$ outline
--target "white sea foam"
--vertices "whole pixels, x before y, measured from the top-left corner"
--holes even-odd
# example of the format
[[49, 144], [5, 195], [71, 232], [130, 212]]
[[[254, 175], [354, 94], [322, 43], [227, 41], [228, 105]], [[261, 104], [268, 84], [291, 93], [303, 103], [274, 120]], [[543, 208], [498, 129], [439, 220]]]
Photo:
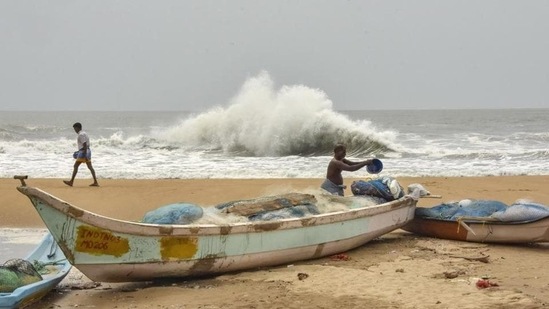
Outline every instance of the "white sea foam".
[[367, 151], [374, 153], [389, 148], [395, 137], [394, 132], [376, 130], [369, 121], [351, 121], [347, 116], [332, 111], [332, 103], [323, 91], [299, 85], [293, 86], [283, 86], [277, 90], [273, 82], [265, 72], [246, 82], [238, 95], [234, 97], [226, 107], [217, 107], [203, 113], [182, 120], [180, 124], [162, 131], [155, 132], [155, 137], [172, 143], [189, 147], [212, 149], [249, 156], [273, 156], [330, 154], [335, 142], [344, 142], [353, 152], [363, 154]]

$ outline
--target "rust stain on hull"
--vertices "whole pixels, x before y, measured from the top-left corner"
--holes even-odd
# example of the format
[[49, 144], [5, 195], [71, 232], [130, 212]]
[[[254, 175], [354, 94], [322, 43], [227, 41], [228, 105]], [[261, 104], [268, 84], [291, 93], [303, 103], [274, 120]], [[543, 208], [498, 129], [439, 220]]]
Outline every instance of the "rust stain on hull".
[[159, 233], [163, 235], [171, 235], [173, 232], [173, 227], [169, 226], [161, 226], [159, 229]]
[[69, 205], [67, 206], [69, 206], [66, 213], [75, 218], [79, 218], [79, 217], [83, 216], [84, 212], [83, 210], [79, 209], [76, 208]]
[[282, 223], [278, 222], [273, 222], [271, 223], [263, 223], [257, 224], [253, 226], [255, 231], [260, 231], [258, 232], [265, 231], [271, 231], [279, 229], [282, 225]]
[[196, 261], [193, 266], [189, 269], [190, 274], [196, 275], [200, 275], [205, 273], [209, 273], [213, 268], [218, 257], [217, 255], [209, 255], [197, 261]]
[[305, 218], [301, 220], [301, 223], [303, 227], [314, 226], [316, 223], [316, 218]]
[[201, 227], [190, 227], [189, 230], [191, 234], [195, 234], [195, 235], [199, 233], [201, 229], [199, 228]]
[[325, 244], [320, 244], [318, 245], [317, 245], [316, 249], [313, 255], [313, 258], [319, 258], [323, 256], [323, 254], [322, 253], [325, 246]]
[[72, 264], [74, 264], [75, 259], [74, 258], [73, 252], [70, 250], [65, 241], [61, 240], [61, 241], [57, 243], [61, 250], [64, 254], [68, 261]]
[[226, 235], [230, 234], [230, 233], [232, 229], [232, 227], [227, 225], [228, 226], [221, 226], [220, 229], [220, 235]]

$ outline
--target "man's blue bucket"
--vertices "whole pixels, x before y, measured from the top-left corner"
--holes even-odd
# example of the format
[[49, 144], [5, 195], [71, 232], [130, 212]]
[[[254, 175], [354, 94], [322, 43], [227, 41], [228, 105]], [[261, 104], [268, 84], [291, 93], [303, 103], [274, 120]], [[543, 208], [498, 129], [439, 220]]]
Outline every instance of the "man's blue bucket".
[[373, 160], [372, 164], [368, 165], [367, 166], [367, 172], [371, 174], [376, 174], [382, 171], [383, 167], [383, 164], [381, 160], [377, 159], [373, 159], [372, 162]]

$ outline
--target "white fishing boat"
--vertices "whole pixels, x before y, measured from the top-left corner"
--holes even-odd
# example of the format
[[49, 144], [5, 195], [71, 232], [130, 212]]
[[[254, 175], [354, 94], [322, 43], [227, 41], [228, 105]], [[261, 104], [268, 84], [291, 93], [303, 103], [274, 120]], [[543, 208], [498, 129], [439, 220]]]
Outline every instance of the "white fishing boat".
[[[405, 197], [384, 204], [354, 208], [350, 206], [347, 210], [271, 221], [252, 221], [219, 225], [213, 224], [150, 224], [120, 220], [99, 215], [73, 205], [39, 189], [23, 185], [16, 188], [23, 194], [29, 197], [36, 210], [72, 265], [93, 280], [107, 282], [147, 281], [160, 278], [202, 276], [284, 264], [338, 254], [363, 245], [371, 240], [406, 225], [413, 217], [417, 200], [410, 197]], [[353, 201], [349, 198], [339, 198], [338, 202]]]

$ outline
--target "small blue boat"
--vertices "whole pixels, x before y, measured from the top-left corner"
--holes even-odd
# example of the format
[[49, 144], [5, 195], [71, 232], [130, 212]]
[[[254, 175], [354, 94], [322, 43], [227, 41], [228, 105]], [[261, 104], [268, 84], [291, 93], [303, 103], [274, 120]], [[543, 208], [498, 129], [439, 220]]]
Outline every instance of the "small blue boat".
[[47, 265], [48, 273], [41, 275], [43, 279], [39, 281], [19, 287], [10, 293], [0, 293], [0, 309], [9, 308], [19, 308], [26, 307], [42, 298], [50, 291], [56, 287], [65, 277], [69, 272], [72, 266], [58, 246], [49, 232], [42, 240], [40, 244], [24, 259], [31, 263], [37, 262], [38, 264]]

